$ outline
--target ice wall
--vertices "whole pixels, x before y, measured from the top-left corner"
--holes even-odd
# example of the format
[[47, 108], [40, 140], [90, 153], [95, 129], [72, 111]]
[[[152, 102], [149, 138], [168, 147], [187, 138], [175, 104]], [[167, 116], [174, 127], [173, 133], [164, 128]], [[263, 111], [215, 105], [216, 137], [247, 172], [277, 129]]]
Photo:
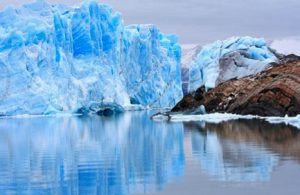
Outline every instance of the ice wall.
[[177, 37], [172, 35], [165, 35], [160, 32], [157, 27], [150, 25], [133, 25], [126, 27], [124, 33], [122, 57], [121, 61], [122, 67], [122, 71], [124, 75], [127, 89], [132, 100], [143, 105], [148, 105], [152, 107], [162, 107], [175, 105], [182, 97], [180, 61], [181, 57], [181, 49], [177, 41]]
[[[74, 8], [63, 5], [53, 5], [41, 0], [15, 8], [9, 7], [0, 13], [0, 115], [45, 114], [63, 112], [74, 112], [83, 107], [87, 107], [96, 102], [103, 102], [116, 103], [122, 105], [130, 105], [130, 99], [136, 99], [144, 106], [156, 106], [165, 107], [174, 105], [182, 96], [181, 91], [175, 90], [181, 85], [179, 64], [180, 54], [180, 49], [174, 37], [162, 35], [157, 28], [135, 28], [149, 30], [148, 34], [141, 31], [132, 34], [131, 27], [124, 27], [120, 14], [115, 12], [107, 5], [99, 4], [95, 1], [86, 1]], [[165, 71], [152, 76], [153, 71]], [[142, 80], [146, 83], [136, 83], [139, 87], [131, 85]], [[131, 72], [139, 69], [144, 73], [136, 72]], [[136, 39], [141, 41], [141, 44], [137, 43]], [[134, 93], [131, 87], [136, 87]], [[145, 78], [146, 74], [151, 76]], [[149, 33], [150, 37], [146, 37]], [[170, 83], [170, 87], [166, 87]]]

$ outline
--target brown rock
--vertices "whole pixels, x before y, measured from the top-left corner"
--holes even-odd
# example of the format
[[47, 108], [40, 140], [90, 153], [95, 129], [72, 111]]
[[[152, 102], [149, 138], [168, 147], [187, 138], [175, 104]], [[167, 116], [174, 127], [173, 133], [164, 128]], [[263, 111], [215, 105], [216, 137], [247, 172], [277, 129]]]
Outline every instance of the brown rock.
[[203, 87], [199, 88], [195, 93], [186, 95], [172, 110], [174, 112], [185, 111], [195, 109], [201, 105], [204, 105], [208, 113], [219, 112], [223, 112], [241, 114], [245, 115], [250, 114], [264, 116], [286, 116], [284, 115], [294, 116], [300, 113], [300, 60], [295, 60], [297, 61], [288, 62], [284, 64], [274, 66], [258, 74], [242, 78], [237, 80], [235, 79], [222, 83], [215, 88], [207, 92], [206, 93]]

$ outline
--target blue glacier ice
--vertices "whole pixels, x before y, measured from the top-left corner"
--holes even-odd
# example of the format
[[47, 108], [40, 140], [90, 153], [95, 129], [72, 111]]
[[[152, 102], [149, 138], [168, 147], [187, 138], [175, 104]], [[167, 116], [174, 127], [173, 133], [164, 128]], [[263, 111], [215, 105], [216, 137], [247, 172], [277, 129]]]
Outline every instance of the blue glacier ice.
[[132, 102], [151, 107], [171, 107], [182, 97], [180, 74], [180, 58], [181, 52], [180, 47], [175, 36], [162, 34], [155, 26], [147, 25], [124, 26], [123, 21], [120, 14], [113, 11], [110, 6], [97, 3], [96, 1], [85, 1], [77, 7], [70, 7], [60, 4], [52, 5], [42, 0], [15, 8], [9, 7], [0, 13], [0, 115], [7, 115], [67, 113], [72, 113], [84, 108], [88, 108], [95, 103], [114, 104], [126, 106]]
[[201, 86], [205, 86], [207, 88], [213, 88], [220, 83], [233, 78], [239, 78], [260, 72], [268, 67], [273, 62], [277, 62], [276, 54], [268, 47], [266, 42], [263, 38], [241, 37], [233, 37], [223, 41], [217, 41], [211, 44], [204, 46], [190, 66], [189, 75], [189, 90], [190, 92], [194, 91]]
[[135, 101], [143, 105], [148, 105], [151, 107], [163, 107], [176, 104], [182, 97], [181, 80], [180, 73], [181, 75], [181, 66], [180, 62], [181, 58], [181, 48], [177, 41], [177, 37], [173, 35], [163, 35], [158, 28], [152, 25], [133, 25], [125, 27], [124, 33], [123, 46], [124, 51], [122, 53], [121, 62], [122, 72], [125, 78], [127, 90], [131, 98]]

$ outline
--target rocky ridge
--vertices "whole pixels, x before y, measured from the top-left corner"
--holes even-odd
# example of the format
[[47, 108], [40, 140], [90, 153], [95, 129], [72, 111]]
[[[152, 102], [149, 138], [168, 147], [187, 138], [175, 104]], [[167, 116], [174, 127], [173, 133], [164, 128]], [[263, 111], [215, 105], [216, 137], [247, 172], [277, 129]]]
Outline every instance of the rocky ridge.
[[222, 113], [230, 113], [246, 115], [250, 114], [262, 116], [297, 116], [300, 112], [300, 57], [293, 55], [278, 55], [279, 63], [272, 63], [270, 67], [266, 70], [254, 75], [244, 77], [240, 79], [235, 78], [220, 84], [207, 92], [204, 86], [199, 87], [196, 91], [188, 94], [170, 111], [173, 112], [182, 112], [195, 114], [195, 111], [200, 110], [199, 107], [204, 106], [207, 113], [213, 113], [217, 112]]

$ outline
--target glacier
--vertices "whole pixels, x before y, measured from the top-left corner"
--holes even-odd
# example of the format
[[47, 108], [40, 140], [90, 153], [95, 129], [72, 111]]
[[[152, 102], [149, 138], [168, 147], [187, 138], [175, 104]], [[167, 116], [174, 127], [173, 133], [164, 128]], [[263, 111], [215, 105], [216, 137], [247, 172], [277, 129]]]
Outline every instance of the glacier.
[[217, 41], [211, 44], [204, 46], [190, 66], [189, 73], [188, 91], [192, 92], [196, 90], [201, 86], [204, 86], [208, 89], [213, 88], [220, 83], [235, 78], [239, 78], [260, 72], [268, 67], [273, 62], [277, 62], [278, 60], [274, 51], [268, 47], [266, 42], [263, 38], [241, 37], [233, 37], [223, 41]]
[[127, 90], [133, 102], [152, 107], [169, 107], [170, 105], [174, 105], [182, 98], [181, 77], [181, 48], [175, 35], [165, 35], [161, 34], [158, 28], [153, 25], [131, 25], [126, 27], [125, 27], [123, 43], [122, 41], [124, 51], [122, 52], [121, 61], [122, 73], [124, 76]]
[[75, 113], [79, 111], [88, 109], [95, 104], [116, 104], [126, 107], [133, 103], [151, 107], [171, 107], [182, 98], [180, 61], [181, 49], [176, 36], [163, 34], [153, 25], [135, 25], [125, 26], [120, 13], [114, 11], [110, 6], [91, 1], [85, 1], [76, 7], [71, 7], [61, 4], [50, 4], [42, 0], [16, 7], [9, 7], [0, 12], [0, 115], [4, 116], [25, 115], [23, 114], [38, 115], [61, 113]]

